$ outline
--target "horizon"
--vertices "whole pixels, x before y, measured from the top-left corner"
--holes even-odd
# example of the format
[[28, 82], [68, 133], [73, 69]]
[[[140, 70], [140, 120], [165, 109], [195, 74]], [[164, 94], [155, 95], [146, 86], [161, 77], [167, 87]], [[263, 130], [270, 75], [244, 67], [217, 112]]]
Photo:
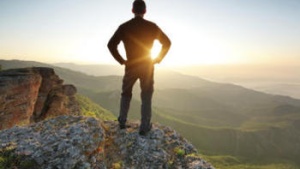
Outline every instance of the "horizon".
[[[270, 65], [262, 64], [239, 64], [231, 65], [225, 64], [223, 65], [203, 65], [183, 66], [185, 65], [177, 66], [156, 66], [156, 73], [158, 76], [163, 74], [166, 72], [174, 72], [179, 73], [182, 75], [192, 76], [214, 82], [221, 83], [226, 83], [233, 84], [260, 91], [269, 93], [289, 96], [300, 99], [300, 74], [299, 70], [300, 66], [299, 64], [288, 65], [284, 64], [268, 64]], [[80, 64], [69, 62], [60, 62], [52, 63], [32, 61], [35, 62], [44, 64], [48, 64], [51, 66], [56, 66], [65, 68], [76, 71], [83, 72], [88, 75], [97, 76], [102, 76], [113, 75], [122, 76], [124, 73], [123, 66], [119, 66], [118, 64], [101, 64], [97, 63], [91, 64]], [[16, 59], [12, 60], [3, 60], [6, 61], [26, 61], [24, 60], [19, 60]]]
[[[300, 67], [300, 63], [296, 62], [293, 62], [288, 64], [285, 62], [281, 63], [275, 62], [277, 63], [264, 62], [266, 63], [247, 62], [249, 63], [225, 63], [211, 64], [199, 63], [189, 64], [185, 64], [179, 65], [181, 64], [162, 64], [164, 63], [157, 64], [156, 68], [161, 69], [166, 69], [187, 68], [200, 68], [198, 67], [213, 69], [217, 67], [222, 68], [220, 67], [226, 68], [224, 67], [228, 68], [233, 67], [231, 68], [238, 67], [263, 67], [267, 68], [286, 67]], [[27, 59], [29, 60], [24, 59], [12, 58], [4, 59], [6, 58], [0, 58], [0, 60], [9, 61], [18, 61], [33, 62], [37, 62], [45, 64], [53, 65], [60, 64], [71, 64], [79, 66], [114, 66], [122, 68], [124, 66], [122, 65], [121, 65], [117, 62], [88, 62], [82, 62], [62, 61], [48, 61], [50, 62], [44, 61], [35, 60]]]
[[[163, 66], [215, 65], [248, 64], [280, 64], [285, 65], [300, 64], [300, 28], [299, 15], [300, 1], [295, 0], [283, 1], [258, 0], [238, 2], [234, 0], [223, 1], [219, 0], [207, 1], [202, 0], [186, 2], [177, 0], [173, 1], [169, 0], [163, 1], [153, 0], [146, 1], [147, 7], [146, 19], [157, 23], [170, 38], [172, 42], [171, 50], [161, 64]], [[43, 1], [30, 0], [26, 1], [13, 1], [5, 0], [0, 2], [0, 37], [0, 59], [11, 59], [30, 60], [49, 63], [60, 62], [73, 62], [77, 64], [111, 64], [116, 65], [117, 63], [110, 54], [106, 46], [109, 39], [120, 24], [132, 18], [131, 7], [132, 2], [126, 2], [119, 0], [112, 2], [107, 0], [101, 1], [92, 0], [83, 2], [78, 0], [54, 1], [47, 0]], [[121, 44], [120, 51], [125, 58]], [[168, 7], [171, 2], [172, 8]]]

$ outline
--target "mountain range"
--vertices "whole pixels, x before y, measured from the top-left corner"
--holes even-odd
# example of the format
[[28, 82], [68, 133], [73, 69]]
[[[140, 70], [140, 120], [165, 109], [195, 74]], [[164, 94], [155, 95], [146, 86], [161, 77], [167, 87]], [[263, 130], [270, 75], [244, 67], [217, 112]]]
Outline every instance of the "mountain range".
[[[278, 159], [292, 163], [299, 163], [300, 153], [300, 100], [288, 96], [274, 95], [253, 90], [240, 86], [228, 83], [218, 83], [192, 76], [181, 74], [176, 72], [157, 69], [155, 77], [155, 92], [153, 100], [153, 122], [168, 125], [174, 128], [190, 141], [204, 154], [212, 156], [231, 156], [254, 161], [278, 161]], [[103, 76], [95, 76], [99, 74], [89, 73], [89, 69], [84, 69], [80, 66], [65, 64], [57, 64], [51, 65], [37, 62], [0, 60], [0, 64], [3, 69], [26, 67], [53, 67], [58, 75], [64, 79], [66, 83], [74, 84], [77, 88], [79, 93], [89, 98], [101, 106], [118, 116], [120, 92], [122, 79], [119, 68], [115, 69], [99, 66], [99, 72], [103, 72]], [[140, 118], [140, 108], [139, 89], [137, 84], [134, 90], [134, 94], [129, 115], [132, 120]], [[94, 71], [96, 71], [96, 66], [92, 66]], [[67, 69], [59, 66], [69, 67]]]

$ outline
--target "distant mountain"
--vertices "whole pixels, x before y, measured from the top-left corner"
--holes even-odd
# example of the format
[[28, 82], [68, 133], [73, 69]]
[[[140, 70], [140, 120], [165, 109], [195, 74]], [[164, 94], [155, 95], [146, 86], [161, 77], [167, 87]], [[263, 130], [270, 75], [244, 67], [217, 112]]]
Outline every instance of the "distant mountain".
[[232, 83], [256, 90], [274, 94], [286, 95], [294, 97], [300, 99], [300, 65], [296, 63], [294, 64], [286, 64], [282, 63], [282, 64], [246, 64], [219, 65], [210, 65], [188, 66], [181, 66], [176, 67], [176, 71], [187, 74], [209, 79], [220, 82], [225, 83]]
[[14, 60], [1, 60], [0, 58], [0, 63], [1, 67], [3, 70], [6, 69], [20, 68], [29, 67], [53, 67], [52, 65], [39, 62], [31, 61]]
[[[171, 68], [170, 69], [177, 72], [185, 74], [199, 77], [204, 78], [223, 83], [233, 83], [239, 85], [259, 91], [266, 92], [272, 94], [287, 95], [296, 98], [300, 99], [300, 73], [299, 71], [300, 65], [258, 65], [244, 64], [242, 65], [215, 65], [183, 66], [179, 66]], [[81, 65], [70, 63], [58, 63], [54, 65], [85, 73], [89, 75], [99, 76], [116, 75], [123, 75], [123, 67], [118, 65]], [[160, 68], [158, 65], [159, 72], [166, 68]]]
[[[231, 84], [216, 83], [192, 76], [188, 76], [170, 71], [157, 71], [155, 78], [155, 92], [153, 100], [153, 121], [174, 127], [178, 131], [189, 140], [205, 154], [214, 155], [229, 155], [237, 157], [245, 157], [251, 160], [258, 160], [262, 161], [267, 160], [275, 161], [279, 158], [297, 163], [300, 156], [300, 147], [298, 146], [300, 141], [300, 100], [286, 96], [272, 95], [252, 90], [239, 86]], [[119, 110], [119, 102], [122, 76], [93, 76], [53, 66], [59, 76], [66, 80], [65, 82], [74, 84], [82, 95], [85, 95], [95, 102], [117, 115]], [[132, 119], [140, 119], [140, 109], [139, 88], [137, 83], [134, 93], [134, 96], [129, 114]], [[40, 66], [35, 62], [9, 61], [0, 61], [3, 69], [15, 66], [22, 67], [30, 65]]]
[[117, 75], [122, 75], [123, 73], [123, 68], [122, 66], [106, 65], [94, 64], [96, 65], [80, 65], [72, 63], [55, 63], [54, 66], [66, 68], [71, 70], [84, 73], [95, 76], [100, 76]]

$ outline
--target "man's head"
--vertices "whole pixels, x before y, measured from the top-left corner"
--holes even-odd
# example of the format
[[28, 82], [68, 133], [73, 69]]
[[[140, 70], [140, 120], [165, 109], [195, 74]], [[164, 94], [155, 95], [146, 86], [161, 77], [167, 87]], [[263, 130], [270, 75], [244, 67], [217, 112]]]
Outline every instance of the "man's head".
[[146, 13], [146, 5], [144, 1], [142, 0], [136, 0], [133, 2], [133, 6], [132, 11], [133, 13], [138, 15], [142, 15]]

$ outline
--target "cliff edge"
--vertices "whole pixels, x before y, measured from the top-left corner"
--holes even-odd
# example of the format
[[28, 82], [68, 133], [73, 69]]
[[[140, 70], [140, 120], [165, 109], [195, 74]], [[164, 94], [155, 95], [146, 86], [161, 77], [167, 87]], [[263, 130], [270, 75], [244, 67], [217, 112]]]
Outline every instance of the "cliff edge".
[[47, 118], [54, 117], [61, 115], [79, 115], [81, 114], [79, 105], [75, 99], [76, 89], [74, 85], [64, 85], [62, 80], [57, 76], [52, 68], [38, 67], [32, 68], [10, 69], [8, 70], [0, 71], [0, 129], [7, 129], [12, 127], [15, 125], [27, 125], [31, 123], [37, 122]]

